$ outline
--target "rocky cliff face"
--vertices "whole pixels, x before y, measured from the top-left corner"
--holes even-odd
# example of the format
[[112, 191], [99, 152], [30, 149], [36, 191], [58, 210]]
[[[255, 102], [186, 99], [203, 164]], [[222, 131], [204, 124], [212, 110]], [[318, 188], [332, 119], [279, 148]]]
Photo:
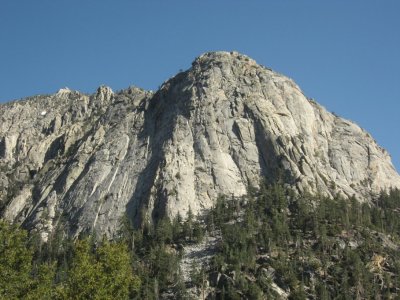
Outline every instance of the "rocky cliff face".
[[138, 225], [163, 215], [186, 214], [190, 207], [195, 213], [210, 207], [219, 194], [238, 196], [245, 194], [248, 184], [257, 186], [261, 177], [273, 178], [279, 175], [297, 190], [328, 195], [339, 193], [346, 197], [354, 195], [360, 199], [370, 199], [381, 190], [400, 186], [400, 177], [392, 166], [388, 153], [376, 144], [370, 135], [355, 124], [332, 114], [312, 100], [306, 98], [298, 86], [288, 78], [259, 65], [253, 60], [237, 53], [217, 52], [202, 55], [193, 62], [192, 68], [166, 81], [155, 94], [133, 87], [114, 94], [109, 87], [100, 87], [94, 95], [87, 95], [64, 88], [54, 95], [38, 96], [0, 106], [0, 211], [3, 218], [23, 223], [27, 228], [38, 230], [44, 239], [61, 229], [74, 236], [91, 231], [110, 236], [116, 233], [121, 217], [125, 214]]

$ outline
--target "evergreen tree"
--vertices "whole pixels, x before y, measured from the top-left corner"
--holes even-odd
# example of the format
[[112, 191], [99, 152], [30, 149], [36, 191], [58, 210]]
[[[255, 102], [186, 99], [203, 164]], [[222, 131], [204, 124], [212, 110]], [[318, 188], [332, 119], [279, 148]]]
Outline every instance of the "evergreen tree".
[[103, 275], [103, 297], [106, 299], [116, 298], [117, 299], [127, 299], [136, 294], [140, 287], [140, 281], [138, 277], [133, 275], [130, 255], [126, 246], [122, 243], [111, 243], [105, 240], [100, 247], [96, 251], [98, 263], [100, 264], [101, 271]]
[[24, 297], [28, 293], [31, 282], [31, 277], [30, 277], [32, 257], [33, 251], [28, 247], [27, 238], [27, 232], [5, 222], [0, 220], [0, 298], [7, 299], [15, 299]]
[[44, 263], [38, 266], [37, 273], [35, 277], [32, 281], [31, 285], [27, 294], [24, 298], [29, 299], [36, 300], [40, 299], [47, 300], [51, 300], [59, 297], [58, 289], [54, 283], [55, 269], [56, 268], [55, 263], [51, 264]]
[[91, 299], [102, 298], [103, 293], [104, 281], [101, 266], [96, 260], [93, 254], [92, 246], [87, 239], [83, 240], [78, 240], [75, 245], [75, 253], [71, 268], [68, 273], [68, 277], [65, 294], [68, 299]]

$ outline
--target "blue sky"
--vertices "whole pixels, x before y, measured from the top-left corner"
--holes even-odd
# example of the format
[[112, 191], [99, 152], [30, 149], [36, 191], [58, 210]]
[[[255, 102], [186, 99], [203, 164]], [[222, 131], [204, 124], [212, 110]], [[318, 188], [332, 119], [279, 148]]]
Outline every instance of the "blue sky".
[[221, 50], [236, 50], [252, 57], [258, 62], [294, 79], [308, 96], [314, 98], [329, 110], [356, 122], [371, 133], [378, 142], [391, 153], [395, 165], [400, 171], [400, 128], [399, 124], [400, 92], [400, 1], [338, 0], [333, 1], [317, 0], [246, 1], [232, 0], [169, 0], [113, 0], [70, 0], [66, 1], [42, 0], [1, 0], [0, 5], [0, 103], [36, 94], [52, 93], [65, 86], [69, 88], [91, 93], [101, 84], [106, 84], [116, 90], [134, 85], [147, 89], [156, 89], [162, 82], [182, 69], [187, 69], [195, 57], [206, 51]]

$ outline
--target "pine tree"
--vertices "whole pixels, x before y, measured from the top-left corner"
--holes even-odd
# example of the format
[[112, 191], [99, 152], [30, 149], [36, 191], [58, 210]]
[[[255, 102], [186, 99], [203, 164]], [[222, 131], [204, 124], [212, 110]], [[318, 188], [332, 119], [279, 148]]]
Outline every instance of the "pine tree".
[[68, 299], [92, 299], [103, 294], [104, 278], [102, 272], [101, 266], [95, 259], [93, 253], [92, 246], [87, 239], [83, 240], [78, 240], [75, 245], [75, 253], [71, 268], [68, 273], [68, 277], [65, 294]]
[[29, 291], [25, 297], [27, 299], [37, 300], [35, 299], [51, 300], [57, 298], [58, 294], [54, 283], [55, 269], [56, 267], [54, 263], [50, 264], [44, 263], [40, 265], [39, 264], [37, 273], [35, 277], [32, 281]]
[[133, 275], [130, 256], [126, 245], [122, 243], [111, 243], [108, 241], [103, 241], [102, 245], [96, 251], [98, 263], [100, 264], [100, 268], [104, 278], [103, 281], [103, 295], [105, 299], [109, 299], [113, 298], [120, 299], [128, 299], [130, 295], [134, 295], [140, 289], [140, 281], [138, 277]]
[[33, 251], [28, 247], [27, 236], [27, 232], [5, 222], [0, 220], [0, 298], [7, 299], [14, 299], [24, 297], [28, 292], [31, 282], [31, 277], [30, 277], [32, 257]]

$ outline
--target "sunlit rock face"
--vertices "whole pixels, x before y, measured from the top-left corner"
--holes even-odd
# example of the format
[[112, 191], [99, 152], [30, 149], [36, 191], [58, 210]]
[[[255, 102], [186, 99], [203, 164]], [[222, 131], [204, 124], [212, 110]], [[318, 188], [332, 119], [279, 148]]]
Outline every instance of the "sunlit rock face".
[[340, 194], [347, 198], [354, 196], [363, 201], [371, 199], [382, 190], [400, 186], [400, 179], [391, 162], [389, 154], [377, 144], [368, 133], [355, 124], [330, 113], [314, 101], [307, 98], [292, 80], [258, 64], [248, 57], [234, 52], [211, 52], [198, 57], [188, 71], [182, 72], [167, 81], [154, 93], [134, 87], [114, 93], [110, 88], [102, 86], [92, 95], [86, 95], [66, 88], [53, 95], [39, 96], [0, 105], [0, 211], [3, 218], [22, 223], [26, 228], [40, 232], [44, 240], [60, 232], [73, 236], [90, 232], [111, 237], [115, 235], [122, 217], [127, 216], [137, 226], [165, 215], [186, 214], [190, 208], [196, 214], [212, 206], [218, 195], [238, 196], [245, 195], [248, 185], [257, 186], [263, 176], [271, 180], [279, 176], [298, 193], [306, 191], [330, 196]]

